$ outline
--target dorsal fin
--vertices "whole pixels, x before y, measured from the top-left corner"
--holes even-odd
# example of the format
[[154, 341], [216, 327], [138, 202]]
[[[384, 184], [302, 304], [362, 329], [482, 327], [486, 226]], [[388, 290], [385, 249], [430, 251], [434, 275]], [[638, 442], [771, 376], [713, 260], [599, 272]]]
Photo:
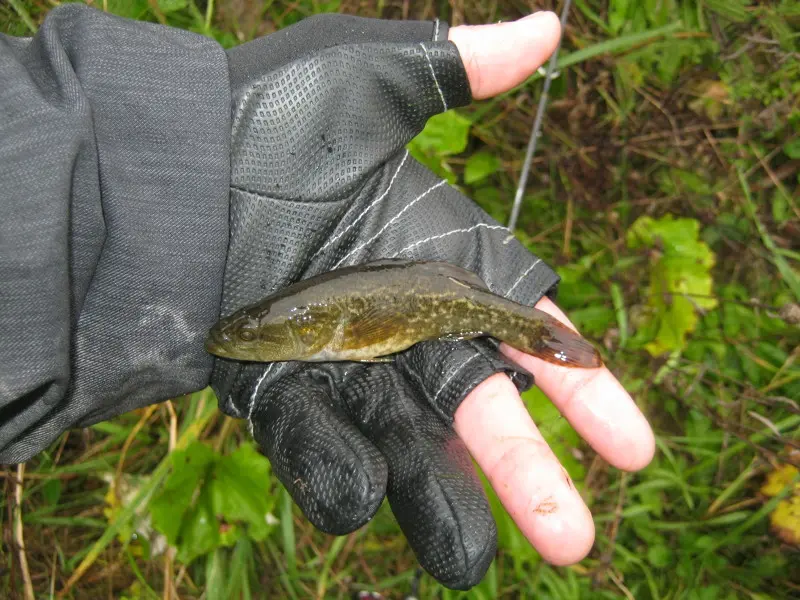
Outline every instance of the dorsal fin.
[[489, 289], [485, 282], [475, 273], [457, 265], [440, 261], [431, 261], [429, 262], [419, 262], [415, 264], [414, 269], [419, 269], [432, 275], [439, 275], [448, 277], [458, 283], [465, 284], [470, 287], [485, 291]]

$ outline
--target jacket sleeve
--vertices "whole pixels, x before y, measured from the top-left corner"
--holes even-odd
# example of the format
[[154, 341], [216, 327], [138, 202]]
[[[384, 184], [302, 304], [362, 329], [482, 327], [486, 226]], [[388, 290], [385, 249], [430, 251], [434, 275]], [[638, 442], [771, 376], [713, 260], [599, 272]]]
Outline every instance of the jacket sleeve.
[[139, 407], [202, 388], [208, 384], [212, 361], [203, 348], [205, 333], [218, 316], [228, 235], [230, 92], [226, 55], [214, 41], [188, 32], [118, 18], [74, 3], [52, 10], [34, 38], [0, 37], [0, 375], [0, 463], [21, 462], [40, 452], [68, 427], [88, 425]]

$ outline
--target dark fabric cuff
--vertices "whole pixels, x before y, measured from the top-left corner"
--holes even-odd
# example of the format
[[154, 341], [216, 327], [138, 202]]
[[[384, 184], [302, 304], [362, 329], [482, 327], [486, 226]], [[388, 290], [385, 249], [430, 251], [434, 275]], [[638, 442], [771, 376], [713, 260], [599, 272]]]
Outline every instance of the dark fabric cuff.
[[206, 332], [218, 316], [228, 235], [230, 112], [230, 89], [225, 51], [214, 41], [189, 32], [123, 19], [73, 3], [51, 11], [34, 39], [0, 41], [0, 62], [4, 74], [1, 112], [15, 116], [0, 124], [0, 148], [11, 179], [0, 186], [4, 209], [3, 230], [30, 231], [23, 245], [3, 251], [3, 259], [12, 263], [1, 279], [19, 300], [0, 309], [0, 323], [17, 323], [14, 337], [2, 337], [0, 385], [0, 463], [28, 460], [70, 427], [98, 422], [139, 407], [202, 388], [208, 381], [213, 360], [202, 348]]

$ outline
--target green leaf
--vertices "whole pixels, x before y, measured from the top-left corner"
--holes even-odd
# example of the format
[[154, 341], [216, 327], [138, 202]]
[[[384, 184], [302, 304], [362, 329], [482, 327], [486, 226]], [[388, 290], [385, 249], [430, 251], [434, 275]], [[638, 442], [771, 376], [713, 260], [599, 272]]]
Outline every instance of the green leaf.
[[700, 194], [712, 194], [712, 187], [706, 179], [700, 175], [694, 172], [677, 169], [672, 169], [672, 175], [685, 185], [690, 191]]
[[610, 307], [599, 305], [593, 305], [583, 308], [571, 310], [569, 314], [570, 318], [579, 330], [590, 335], [601, 335], [615, 324], [615, 315], [614, 310]]
[[498, 187], [487, 185], [473, 190], [471, 195], [474, 201], [490, 215], [494, 219], [502, 223], [507, 221], [509, 212], [509, 202], [507, 197], [502, 193]]
[[243, 445], [230, 455], [222, 457], [201, 442], [195, 442], [182, 451], [176, 451], [171, 455], [172, 470], [160, 492], [150, 504], [153, 526], [165, 535], [169, 543], [177, 547], [179, 559], [187, 562], [223, 546], [232, 546], [244, 536], [257, 541], [264, 540], [271, 530], [266, 518], [274, 506], [274, 499], [270, 494], [270, 470], [268, 460], [258, 453], [252, 445]]
[[158, 0], [157, 4], [160, 10], [164, 13], [168, 13], [177, 11], [187, 7], [188, 5], [188, 0]]
[[655, 568], [664, 568], [671, 564], [673, 557], [672, 552], [666, 545], [658, 545], [649, 548], [647, 554], [648, 560]]
[[453, 110], [433, 116], [429, 119], [423, 131], [410, 142], [416, 148], [424, 152], [432, 151], [441, 155], [448, 155], [459, 154], [466, 149], [471, 121], [457, 112]]
[[433, 152], [429, 154], [420, 151], [410, 145], [409, 150], [412, 156], [421, 163], [427, 167], [435, 174], [439, 177], [445, 180], [451, 185], [457, 184], [457, 176], [453, 170], [442, 155], [438, 155]]
[[796, 159], [800, 158], [800, 138], [796, 138], [784, 144], [783, 149], [784, 153], [791, 159]]
[[630, 248], [649, 248], [651, 257], [650, 281], [647, 290], [645, 320], [649, 322], [639, 324], [648, 337], [644, 347], [654, 356], [686, 348], [686, 336], [694, 330], [697, 324], [699, 311], [716, 307], [717, 301], [712, 294], [713, 281], [710, 271], [715, 262], [715, 256], [708, 246], [699, 239], [699, 223], [692, 219], [676, 219], [669, 215], [657, 220], [647, 216], [639, 218], [628, 231], [627, 242]]
[[150, 504], [150, 508], [153, 526], [166, 536], [170, 544], [177, 545], [182, 522], [186, 514], [191, 508], [191, 501], [195, 490], [215, 458], [212, 450], [198, 441], [194, 441], [184, 450], [178, 450], [173, 452], [170, 457], [172, 470], [160, 491], [153, 499]]
[[148, 0], [108, 0], [107, 5], [108, 12], [123, 17], [131, 19], [141, 19], [145, 16], [149, 9]]
[[431, 117], [422, 132], [409, 142], [408, 149], [411, 155], [438, 175], [452, 185], [456, 183], [457, 177], [450, 166], [446, 161], [447, 156], [461, 153], [466, 149], [471, 121], [453, 110]]
[[61, 495], [62, 489], [62, 484], [60, 478], [54, 478], [45, 482], [42, 488], [42, 494], [47, 504], [52, 506], [57, 504]]
[[480, 151], [475, 153], [467, 160], [464, 172], [464, 180], [466, 184], [473, 184], [486, 178], [496, 172], [500, 167], [500, 160], [494, 155], [485, 151]]
[[221, 545], [220, 536], [221, 525], [218, 521], [213, 507], [213, 503], [209, 486], [204, 486], [194, 504], [190, 506], [183, 516], [180, 526], [180, 531], [177, 543], [178, 557], [182, 562], [188, 563], [196, 558], [214, 550]]
[[[258, 453], [251, 444], [240, 446], [234, 453], [221, 459], [215, 470], [210, 484], [215, 514], [223, 516], [228, 524], [237, 523], [243, 525], [246, 529], [248, 536], [255, 541], [264, 540], [272, 527], [267, 522], [267, 516], [273, 508], [276, 499], [270, 494], [269, 463], [265, 457]], [[226, 545], [232, 545], [238, 536], [227, 536], [223, 542]]]
[[[605, 296], [598, 286], [586, 280], [584, 274], [584, 279], [580, 280], [570, 280], [564, 277], [559, 285], [559, 291], [558, 298], [560, 306], [565, 309], [574, 310], [580, 307], [586, 307], [587, 302], [602, 302]], [[559, 274], [563, 273], [563, 269], [559, 269]]]

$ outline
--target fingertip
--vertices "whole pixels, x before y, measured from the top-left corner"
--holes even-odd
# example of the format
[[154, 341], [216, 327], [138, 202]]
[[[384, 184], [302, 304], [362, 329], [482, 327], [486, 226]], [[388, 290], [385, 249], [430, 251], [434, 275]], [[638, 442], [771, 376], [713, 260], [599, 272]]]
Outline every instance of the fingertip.
[[559, 17], [555, 12], [549, 11], [537, 11], [520, 19], [516, 22], [520, 23], [524, 22], [528, 23], [535, 22], [539, 26], [546, 28], [557, 29], [559, 34], [561, 33], [561, 26]]
[[552, 536], [551, 540], [540, 545], [539, 550], [543, 559], [554, 566], [568, 566], [579, 562], [587, 556], [593, 547], [595, 539], [595, 525], [588, 510], [584, 506], [583, 517], [577, 518], [573, 514], [573, 520], [562, 519], [560, 523], [551, 525], [547, 533]]
[[628, 441], [624, 446], [610, 456], [614, 461], [608, 461], [615, 467], [628, 472], [638, 471], [648, 466], [654, 458], [656, 448], [654, 432], [642, 415], [641, 423], [631, 428]]
[[[547, 562], [557, 565], [567, 565], [580, 561], [588, 554], [594, 542], [595, 530], [591, 514], [568, 474], [558, 463], [554, 456], [543, 456], [541, 452], [545, 446], [543, 441], [539, 444], [531, 442], [511, 445], [494, 467], [485, 471], [506, 508], [525, 536]], [[508, 490], [508, 482], [513, 482], [513, 486]]]
[[[582, 437], [588, 441], [610, 465], [625, 471], [637, 471], [647, 466], [652, 460], [655, 450], [655, 440], [651, 426], [629, 393], [608, 368], [602, 368], [582, 373], [575, 369], [566, 374], [560, 386], [553, 386], [543, 377], [542, 385], [547, 395], [551, 397]], [[569, 401], [559, 397], [556, 387], [567, 394]]]
[[[503, 344], [501, 349], [507, 356], [533, 373], [538, 387], [548, 396], [583, 438], [611, 465], [625, 471], [637, 471], [647, 466], [653, 459], [655, 452], [655, 441], [654, 434], [646, 418], [625, 388], [606, 366], [595, 369], [568, 368], [550, 364]], [[535, 306], [571, 328], [577, 330], [562, 311], [550, 299], [544, 297]]]
[[516, 21], [489, 25], [451, 27], [448, 38], [458, 47], [469, 79], [473, 97], [477, 99], [488, 98], [513, 88], [535, 72], [551, 55], [557, 46], [561, 33], [560, 21], [554, 13], [547, 11], [534, 13]]

